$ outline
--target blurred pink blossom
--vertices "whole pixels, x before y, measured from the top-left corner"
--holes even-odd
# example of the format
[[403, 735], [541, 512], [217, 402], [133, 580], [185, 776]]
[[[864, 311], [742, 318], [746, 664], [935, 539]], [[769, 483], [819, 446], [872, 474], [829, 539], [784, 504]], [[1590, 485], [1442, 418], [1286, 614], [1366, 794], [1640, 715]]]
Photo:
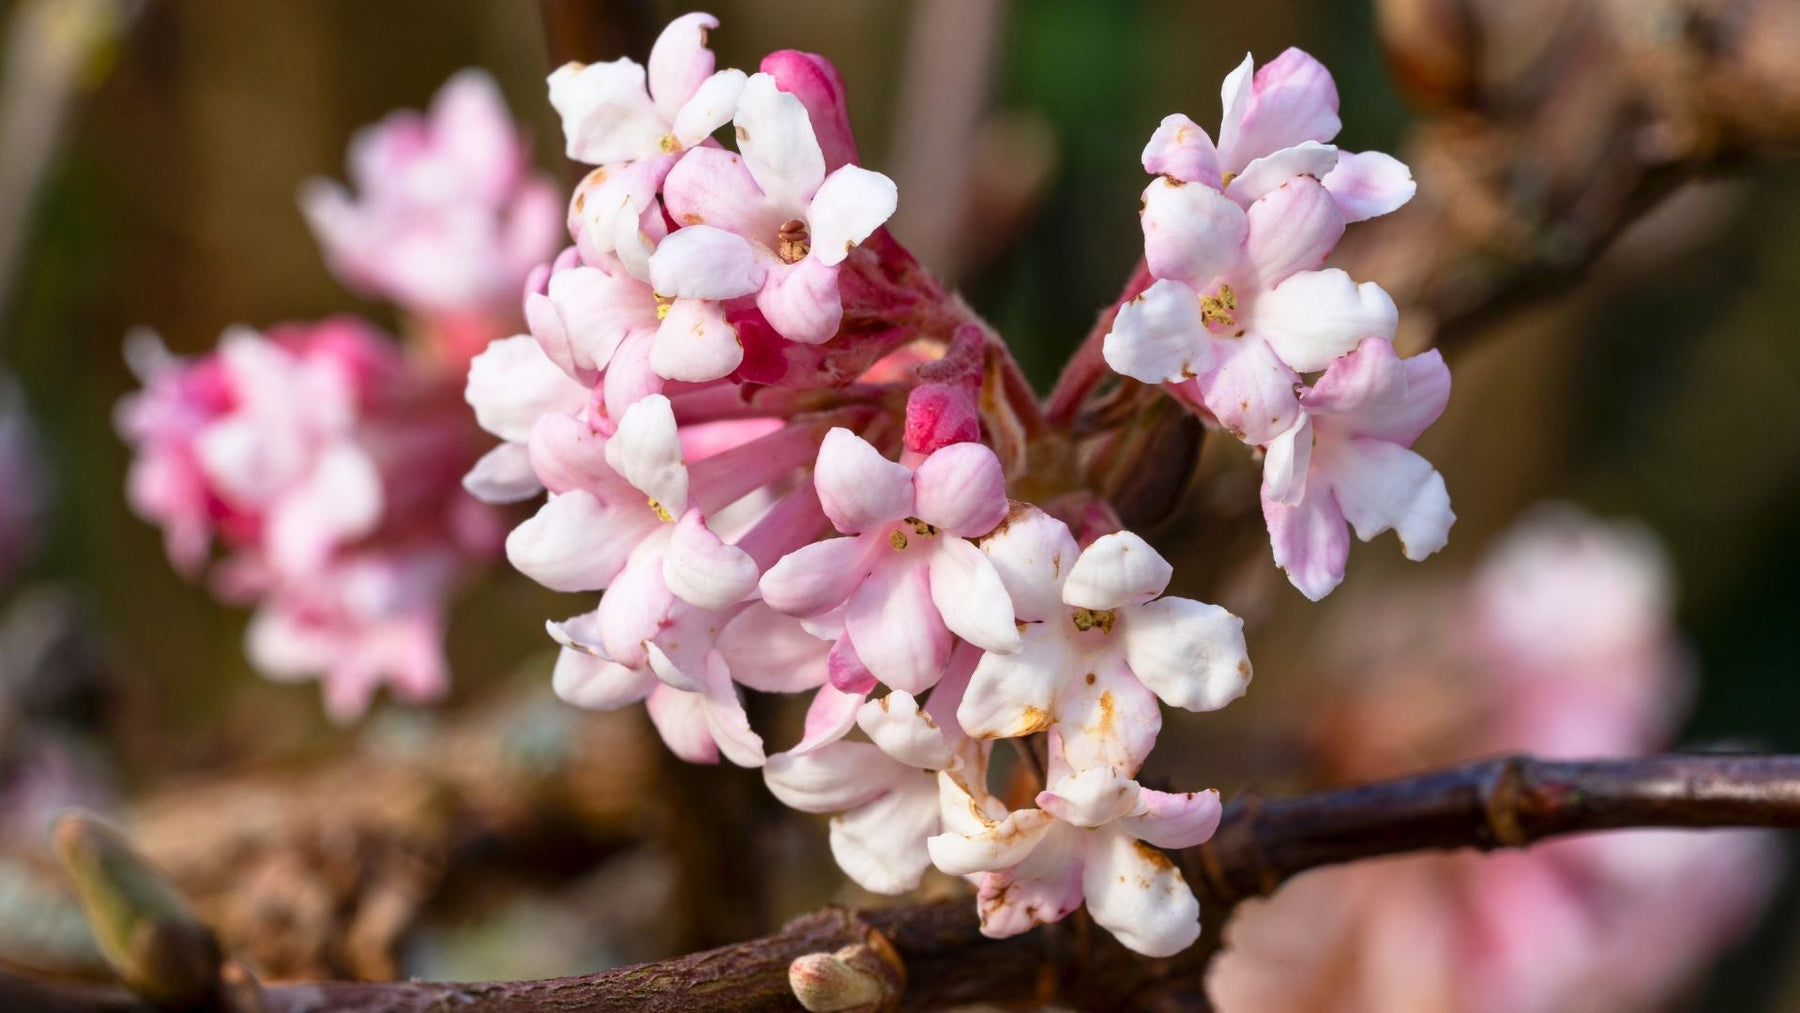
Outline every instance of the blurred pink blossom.
[[529, 146], [510, 117], [496, 84], [482, 71], [466, 70], [452, 77], [439, 92], [427, 114], [399, 111], [359, 133], [351, 143], [348, 168], [355, 195], [333, 181], [311, 180], [301, 189], [301, 205], [334, 270], [346, 283], [368, 295], [392, 301], [417, 317], [451, 359], [465, 359], [498, 333], [516, 325], [519, 294], [530, 271], [555, 250], [562, 221], [561, 201], [547, 178], [531, 171]]
[[[1780, 861], [1775, 841], [1760, 832], [1634, 831], [1555, 840], [1522, 851], [1401, 858], [1316, 870], [1242, 909], [1227, 930], [1227, 950], [1211, 972], [1208, 989], [1221, 1012], [1465, 1011], [1469, 1013], [1609, 1013], [1658, 1008], [1752, 926], [1766, 900]], [[1554, 757], [1641, 754], [1666, 747], [1691, 689], [1691, 674], [1671, 625], [1673, 596], [1668, 565], [1654, 539], [1638, 527], [1597, 522], [1568, 507], [1542, 508], [1501, 541], [1475, 575], [1459, 605], [1422, 618], [1443, 632], [1425, 655], [1372, 659], [1357, 680], [1356, 712], [1367, 717], [1344, 726], [1356, 738], [1412, 736], [1414, 752], [1435, 763], [1516, 750]], [[1380, 715], [1432, 704], [1410, 670], [1430, 665], [1440, 694], [1462, 698], [1463, 706], [1437, 709], [1454, 727], [1412, 726]], [[1373, 777], [1402, 772], [1361, 765], [1352, 776]], [[1386, 742], [1386, 755], [1403, 755], [1407, 745]]]

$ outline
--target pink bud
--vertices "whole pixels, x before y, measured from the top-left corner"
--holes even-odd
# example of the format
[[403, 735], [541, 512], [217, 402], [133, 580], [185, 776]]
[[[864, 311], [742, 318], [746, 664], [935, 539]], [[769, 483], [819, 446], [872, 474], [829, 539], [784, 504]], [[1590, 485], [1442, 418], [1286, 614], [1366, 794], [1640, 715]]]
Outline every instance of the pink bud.
[[824, 154], [827, 173], [846, 164], [860, 164], [845, 102], [846, 89], [841, 75], [832, 63], [823, 56], [794, 50], [782, 50], [767, 55], [761, 63], [760, 70], [771, 75], [780, 89], [799, 98], [807, 110], [817, 139]]
[[905, 428], [905, 445], [908, 450], [925, 455], [953, 443], [979, 441], [980, 425], [975, 400], [968, 388], [941, 383], [928, 383], [913, 389], [908, 399]]

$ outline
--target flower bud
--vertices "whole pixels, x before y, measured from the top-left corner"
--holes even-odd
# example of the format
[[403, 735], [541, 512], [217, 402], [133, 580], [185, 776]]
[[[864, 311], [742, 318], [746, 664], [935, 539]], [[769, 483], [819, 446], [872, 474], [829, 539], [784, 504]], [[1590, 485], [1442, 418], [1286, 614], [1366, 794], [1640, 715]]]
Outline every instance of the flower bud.
[[905, 427], [905, 446], [910, 451], [925, 455], [952, 443], [980, 441], [980, 426], [975, 398], [967, 388], [944, 383], [927, 383], [913, 389], [908, 396]]
[[905, 971], [899, 955], [879, 932], [870, 928], [864, 942], [842, 948], [835, 953], [816, 953], [803, 956], [792, 962], [789, 971], [790, 986], [801, 1005], [813, 1013], [873, 1013], [897, 1009], [905, 986]]
[[847, 164], [860, 164], [845, 102], [846, 90], [842, 76], [831, 61], [820, 55], [793, 50], [782, 50], [770, 54], [761, 61], [760, 70], [772, 76], [780, 90], [795, 95], [805, 107], [824, 156], [827, 173]]

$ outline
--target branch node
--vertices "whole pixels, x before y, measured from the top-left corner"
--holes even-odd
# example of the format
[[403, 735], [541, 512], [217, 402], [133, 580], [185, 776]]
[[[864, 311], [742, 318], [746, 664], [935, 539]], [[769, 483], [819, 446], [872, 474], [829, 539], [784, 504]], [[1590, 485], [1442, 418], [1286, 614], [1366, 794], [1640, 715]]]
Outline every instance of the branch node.
[[1507, 757], [1498, 763], [1491, 778], [1485, 780], [1480, 789], [1486, 827], [1495, 846], [1520, 849], [1531, 843], [1531, 837], [1526, 832], [1521, 821], [1522, 804], [1530, 794], [1527, 766], [1522, 757]]

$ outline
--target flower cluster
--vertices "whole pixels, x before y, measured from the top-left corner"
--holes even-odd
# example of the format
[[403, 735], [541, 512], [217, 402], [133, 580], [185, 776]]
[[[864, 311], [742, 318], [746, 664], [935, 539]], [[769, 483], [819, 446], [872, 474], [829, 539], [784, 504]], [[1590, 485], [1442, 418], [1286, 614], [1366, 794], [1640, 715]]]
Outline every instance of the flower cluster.
[[1364, 541], [1392, 528], [1409, 558], [1422, 559], [1444, 546], [1453, 518], [1443, 480], [1410, 446], [1443, 411], [1449, 392], [1449, 373], [1435, 351], [1401, 361], [1391, 347], [1398, 316], [1393, 300], [1373, 282], [1356, 283], [1341, 269], [1322, 267], [1350, 223], [1391, 212], [1410, 200], [1415, 187], [1407, 166], [1380, 152], [1350, 153], [1329, 144], [1340, 128], [1336, 87], [1326, 68], [1300, 50], [1290, 49], [1258, 70], [1249, 57], [1225, 80], [1219, 140], [1179, 113], [1165, 118], [1142, 153], [1144, 168], [1156, 176], [1143, 193], [1142, 225], [1149, 284], [1122, 304], [1103, 346], [1105, 360], [1116, 372], [1148, 384], [1160, 384], [1203, 418], [1265, 453], [1262, 503], [1276, 561], [1306, 596], [1317, 601], [1342, 581], [1350, 545], [1346, 524]]
[[[1778, 862], [1776, 842], [1758, 832], [1639, 831], [1552, 841], [1522, 851], [1420, 857], [1318, 870], [1240, 914], [1226, 932], [1228, 950], [1215, 965], [1208, 988], [1218, 1009], [1259, 1011], [1431, 1009], [1473, 1013], [1583, 1009], [1621, 1012], [1661, 1007], [1755, 919]], [[1672, 600], [1667, 562], [1647, 532], [1557, 508], [1540, 511], [1502, 541], [1459, 595], [1439, 595], [1440, 606], [1404, 610], [1417, 626], [1396, 640], [1404, 649], [1375, 652], [1361, 671], [1343, 673], [1352, 689], [1327, 743], [1341, 746], [1333, 776], [1358, 779], [1391, 776], [1405, 768], [1514, 751], [1569, 758], [1641, 754], [1667, 748], [1693, 678], [1670, 626]], [[1356, 616], [1353, 625], [1366, 646], [1372, 617]]]
[[[832, 853], [858, 885], [887, 894], [912, 889], [931, 866], [974, 883], [984, 932], [1007, 936], [1086, 907], [1096, 921], [1140, 953], [1171, 955], [1198, 937], [1198, 905], [1176, 866], [1159, 851], [1206, 841], [1221, 818], [1218, 793], [1154, 791], [1138, 782], [1168, 706], [1209, 712], [1243, 694], [1252, 675], [1240, 619], [1219, 607], [1167, 594], [1173, 568], [1090, 490], [1029, 468], [1035, 449], [1058, 441], [1001, 339], [928, 276], [883, 226], [898, 204], [894, 183], [860, 164], [838, 73], [825, 58], [789, 50], [768, 55], [754, 74], [719, 68], [706, 43], [714, 18], [690, 13], [666, 28], [647, 61], [564, 66], [548, 78], [572, 158], [595, 166], [571, 196], [570, 245], [527, 283], [527, 333], [496, 341], [473, 361], [466, 395], [483, 427], [500, 440], [469, 474], [465, 487], [491, 503], [547, 497], [505, 543], [515, 567], [555, 591], [602, 593], [592, 610], [547, 626], [561, 648], [552, 680], [561, 698], [587, 708], [643, 703], [670, 750], [687, 760], [761, 766], [770, 790], [792, 808], [829, 815]], [[1317, 268], [1347, 219], [1382, 212], [1405, 200], [1406, 171], [1386, 156], [1282, 145], [1290, 118], [1267, 69], [1252, 90], [1245, 68], [1223, 155], [1172, 120], [1154, 145], [1157, 197], [1211, 216], [1146, 215], [1146, 232], [1182, 231], [1154, 251], [1152, 267], [1172, 279], [1121, 314], [1122, 328], [1192, 311], [1186, 350], [1148, 371], [1154, 381], [1220, 375], [1212, 359], [1248, 355], [1223, 383], [1253, 384], [1271, 421], [1214, 411], [1193, 383], [1170, 393], [1271, 447], [1270, 505], [1298, 533], [1332, 510], [1370, 534], [1382, 524], [1394, 459], [1442, 407], [1447, 387], [1436, 357], [1398, 362], [1389, 343], [1395, 313], [1384, 295]], [[808, 695], [799, 739], [774, 749], [751, 720], [746, 693]], [[1258, 323], [1254, 341], [1209, 336], [1217, 319]], [[1443, 536], [1423, 537], [1422, 507], [1403, 518], [1409, 544], [1435, 549]], [[1293, 53], [1272, 68], [1275, 78], [1318, 66]], [[1178, 288], [1191, 306], [1158, 310], [1155, 300]], [[1282, 384], [1252, 374], [1251, 361], [1281, 370]], [[1326, 373], [1300, 394], [1295, 369]], [[1300, 128], [1329, 138], [1336, 118]]]
[[128, 356], [145, 387], [119, 404], [118, 427], [137, 453], [127, 483], [133, 508], [162, 527], [169, 556], [189, 576], [205, 568], [216, 544], [224, 554], [210, 575], [219, 595], [256, 606], [246, 639], [251, 662], [270, 679], [321, 678], [328, 711], [342, 721], [359, 715], [383, 682], [407, 700], [433, 700], [448, 686], [442, 644], [448, 598], [475, 563], [496, 555], [504, 529], [492, 512], [458, 487], [484, 442], [459, 397], [471, 344], [484, 344], [519, 317], [517, 294], [533, 264], [552, 250], [559, 213], [546, 183], [525, 173], [523, 144], [487, 77], [466, 71], [445, 85], [428, 119], [401, 113], [357, 137], [351, 167], [365, 191], [357, 202], [325, 183], [315, 185], [304, 202], [334, 265], [349, 283], [398, 302], [417, 329], [410, 351], [366, 322], [344, 317], [259, 331], [231, 328], [212, 353], [181, 361], [146, 334], [128, 343]]
[[300, 204], [334, 271], [347, 285], [368, 296], [392, 302], [407, 311], [435, 351], [463, 362], [494, 337], [515, 327], [521, 282], [557, 242], [559, 201], [550, 180], [531, 171], [531, 148], [512, 121], [495, 82], [481, 71], [465, 70], [452, 77], [439, 92], [426, 115], [403, 109], [358, 133], [350, 145], [348, 172], [359, 192], [353, 194], [334, 181], [311, 179], [301, 187]]

